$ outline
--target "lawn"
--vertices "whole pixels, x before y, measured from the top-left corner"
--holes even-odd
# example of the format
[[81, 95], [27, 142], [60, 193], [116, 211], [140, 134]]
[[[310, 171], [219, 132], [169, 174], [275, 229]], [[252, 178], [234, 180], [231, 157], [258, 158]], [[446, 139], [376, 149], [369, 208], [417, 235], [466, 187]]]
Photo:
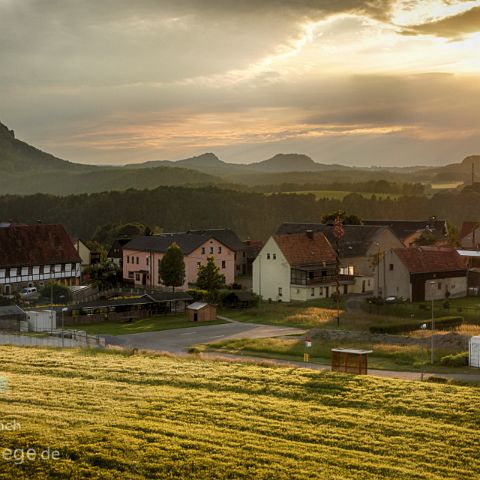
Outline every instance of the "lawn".
[[78, 330], [83, 330], [92, 335], [102, 335], [100, 334], [117, 335], [132, 334], [137, 333], [194, 327], [226, 323], [220, 320], [201, 322], [193, 322], [188, 320], [185, 314], [178, 314], [180, 315], [158, 316], [137, 320], [130, 322], [110, 322], [87, 324], [78, 326]]
[[428, 371], [443, 373], [472, 373], [472, 369], [460, 367], [453, 368], [445, 367], [439, 364], [442, 357], [453, 352], [435, 349], [435, 366], [429, 364], [430, 355], [427, 341], [424, 348], [420, 345], [399, 345], [379, 343], [369, 343], [342, 341], [327, 341], [323, 339], [313, 339], [311, 348], [305, 349], [305, 338], [301, 338], [228, 339], [212, 343], [206, 346], [208, 350], [234, 354], [239, 354], [297, 361], [303, 361], [304, 353], [310, 353], [310, 362], [329, 365], [331, 361], [331, 349], [340, 347], [373, 350], [373, 353], [369, 355], [369, 367], [373, 369], [400, 371], [420, 371], [423, 364]]
[[[391, 478], [436, 480], [477, 478], [480, 467], [480, 397], [476, 388], [365, 377], [297, 369], [200, 360], [87, 351], [0, 347], [3, 383], [0, 389], [0, 421], [5, 425], [15, 420], [20, 428], [2, 431], [0, 479], [196, 479], [382, 479]], [[27, 459], [26, 453], [29, 448], [36, 452], [58, 452], [58, 459]]]

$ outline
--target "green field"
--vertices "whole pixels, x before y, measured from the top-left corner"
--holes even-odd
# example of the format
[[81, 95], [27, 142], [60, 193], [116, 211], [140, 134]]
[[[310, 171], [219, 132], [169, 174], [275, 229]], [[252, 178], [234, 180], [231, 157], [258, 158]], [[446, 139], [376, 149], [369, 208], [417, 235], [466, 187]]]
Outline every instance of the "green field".
[[[480, 397], [476, 388], [351, 376], [325, 372], [234, 363], [86, 351], [0, 347], [1, 376], [0, 387], [0, 421], [4, 426], [14, 420], [22, 427], [14, 431], [1, 431], [0, 479], [270, 479], [274, 480], [291, 479], [474, 479], [480, 470]], [[58, 452], [59, 460], [28, 459], [22, 454], [30, 448], [37, 454], [49, 449]], [[10, 458], [15, 449], [16, 461]]]

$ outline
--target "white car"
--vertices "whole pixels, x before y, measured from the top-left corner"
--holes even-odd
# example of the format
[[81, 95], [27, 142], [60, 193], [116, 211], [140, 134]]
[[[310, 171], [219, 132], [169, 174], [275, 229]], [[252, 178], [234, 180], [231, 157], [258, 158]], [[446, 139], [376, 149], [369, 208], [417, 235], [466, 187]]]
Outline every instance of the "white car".
[[32, 295], [37, 293], [37, 288], [35, 287], [24, 287], [20, 293], [20, 296], [25, 297]]
[[396, 303], [398, 299], [397, 298], [396, 296], [390, 296], [385, 299], [385, 303]]

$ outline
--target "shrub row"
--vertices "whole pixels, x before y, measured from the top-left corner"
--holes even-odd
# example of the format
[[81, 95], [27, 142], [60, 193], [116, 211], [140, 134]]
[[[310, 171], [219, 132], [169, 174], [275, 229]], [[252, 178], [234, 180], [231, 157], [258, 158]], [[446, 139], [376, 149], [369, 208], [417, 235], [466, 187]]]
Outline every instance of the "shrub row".
[[[397, 323], [389, 325], [372, 325], [369, 329], [370, 333], [390, 334], [411, 332], [419, 329], [420, 325], [418, 319], [414, 322], [410, 321], [403, 323]], [[435, 329], [451, 328], [459, 326], [463, 323], [463, 317], [459, 316], [447, 316], [443, 317], [435, 318]], [[426, 320], [421, 322], [427, 324], [427, 328], [431, 329], [431, 320]]]
[[468, 359], [469, 357], [468, 352], [460, 352], [462, 353], [448, 355], [441, 358], [441, 364], [446, 366], [457, 367], [467, 366], [468, 364]]

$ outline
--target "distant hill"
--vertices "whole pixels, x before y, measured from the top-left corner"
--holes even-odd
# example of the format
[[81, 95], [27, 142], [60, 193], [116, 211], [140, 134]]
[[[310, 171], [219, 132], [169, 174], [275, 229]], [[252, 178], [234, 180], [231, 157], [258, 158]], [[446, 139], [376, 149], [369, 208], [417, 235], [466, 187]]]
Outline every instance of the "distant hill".
[[85, 171], [99, 168], [91, 165], [82, 165], [66, 161], [44, 152], [20, 140], [16, 139], [13, 131], [0, 122], [0, 172], [8, 172], [14, 174], [19, 174], [52, 171]]
[[314, 160], [307, 155], [294, 153], [286, 154], [280, 153], [266, 160], [259, 162], [246, 165], [245, 168], [256, 171], [267, 172], [274, 172], [278, 173], [287, 172], [301, 172], [314, 171], [337, 170], [349, 170], [350, 167], [339, 165], [327, 165], [314, 162]]

